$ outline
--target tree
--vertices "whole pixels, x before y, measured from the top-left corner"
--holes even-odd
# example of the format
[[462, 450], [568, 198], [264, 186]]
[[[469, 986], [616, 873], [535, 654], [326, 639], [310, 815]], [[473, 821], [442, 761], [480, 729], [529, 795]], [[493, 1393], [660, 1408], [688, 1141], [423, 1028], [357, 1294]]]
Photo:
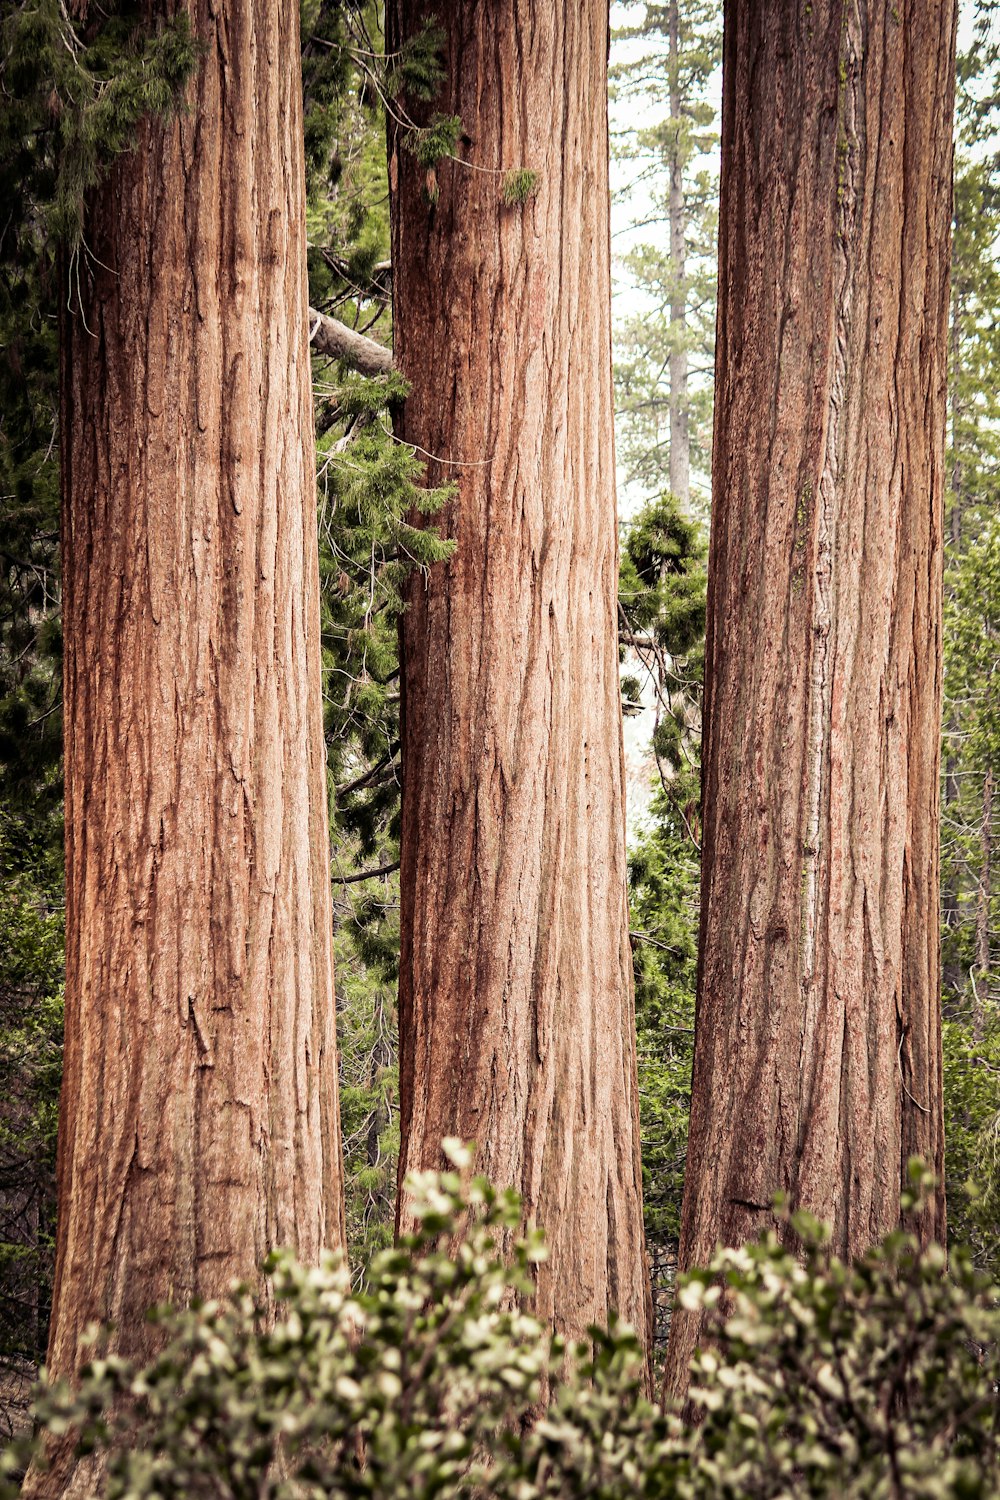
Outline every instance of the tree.
[[629, 853], [631, 932], [635, 975], [644, 1212], [655, 1314], [654, 1344], [664, 1345], [672, 1297], [689, 1110], [697, 940], [697, 906], [699, 866], [698, 759], [705, 614], [704, 546], [700, 526], [680, 515], [676, 501], [671, 496], [644, 506], [625, 528], [619, 584], [620, 643], [628, 665], [636, 661], [640, 674], [622, 673], [621, 686], [626, 703], [641, 702], [644, 690], [652, 696], [651, 750], [659, 781], [646, 819]]
[[[701, 517], [707, 514], [703, 477], [709, 469], [716, 273], [717, 181], [717, 109], [710, 90], [721, 47], [721, 17], [715, 0], [671, 0], [667, 5], [628, 6], [640, 19], [617, 33], [612, 51], [614, 155], [628, 173], [629, 231], [642, 237], [622, 258], [624, 316], [616, 327], [615, 370], [619, 471], [627, 486], [619, 608], [626, 713], [644, 710], [657, 786], [629, 856], [632, 938], [635, 973], [645, 1220], [655, 1314], [654, 1343], [662, 1353], [672, 1304], [689, 1107], [698, 920], [700, 731], [705, 595]], [[650, 497], [634, 514], [629, 502], [639, 493]]]
[[1000, 402], [995, 381], [999, 349], [1000, 275], [995, 261], [1000, 222], [1000, 170], [996, 134], [996, 90], [1000, 60], [994, 4], [976, 6], [970, 44], [958, 61], [958, 150], [956, 160], [949, 367], [948, 506], [945, 636], [945, 765], [942, 852], [944, 895], [946, 1003], [951, 1011], [970, 1011], [975, 1040], [983, 1038], [983, 1003], [991, 987], [993, 851], [995, 828], [993, 770], [1000, 745], [990, 727], [998, 597], [990, 564], [990, 531], [997, 509], [1000, 444], [996, 431]]
[[[307, 1261], [344, 1240], [333, 1000], [326, 785], [321, 715], [318, 578], [306, 308], [303, 154], [297, 6], [287, 0], [261, 9], [233, 0], [220, 11], [199, 4], [190, 21], [203, 50], [186, 111], [140, 124], [137, 145], [89, 195], [62, 320], [63, 589], [67, 920], [66, 1035], [58, 1168], [60, 1210], [49, 1366], [57, 1375], [75, 1372], [87, 1323], [114, 1319], [121, 1352], [140, 1356], [157, 1342], [148, 1307], [217, 1294], [235, 1277], [252, 1277], [272, 1247], [292, 1244]], [[44, 1493], [72, 1482], [72, 1445], [63, 1445]]]
[[613, 1307], [647, 1335], [631, 958], [628, 937], [617, 639], [606, 107], [607, 5], [535, 8], [530, 29], [510, 6], [482, 7], [468, 0], [432, 5], [393, 0], [386, 19], [389, 58], [437, 12], [445, 76], [391, 105], [390, 146], [396, 363], [411, 386], [396, 431], [428, 458], [428, 477], [458, 486], [441, 515], [457, 549], [448, 564], [408, 582], [402, 626], [402, 819], [400, 1020], [401, 1174], [438, 1163], [442, 1137], [475, 1139], [481, 1170], [522, 1193], [526, 1219], [545, 1227], [551, 1257], [538, 1271], [536, 1311], [575, 1336]]
[[[955, 7], [728, 2], [724, 18], [722, 179], [713, 511], [706, 650], [702, 900], [692, 1108], [679, 1264], [704, 1263], [717, 1243], [741, 1244], [771, 1223], [776, 1192], [829, 1221], [838, 1253], [860, 1252], [896, 1222], [908, 1158], [919, 1154], [941, 1176], [943, 1151], [937, 836], [941, 670], [941, 578]], [[682, 1391], [700, 1322], [696, 1313], [676, 1312], [668, 1356], [667, 1387]], [[940, 1185], [916, 1218], [922, 1237], [944, 1235], [944, 1199]]]
[[636, 180], [645, 187], [652, 179], [651, 203], [643, 196], [639, 227], [666, 231], [667, 245], [656, 239], [636, 245], [622, 260], [640, 302], [619, 328], [616, 359], [617, 408], [624, 471], [627, 479], [653, 494], [667, 487], [685, 514], [690, 513], [692, 460], [707, 469], [711, 416], [710, 372], [714, 336], [717, 185], [709, 165], [717, 146], [716, 110], [707, 93], [720, 56], [719, 9], [714, 0], [671, 0], [665, 5], [644, 4], [641, 22], [622, 33], [623, 39], [648, 43], [650, 50], [616, 68], [618, 96], [634, 105], [623, 118], [648, 121], [651, 112], [665, 107], [665, 115], [655, 125], [627, 131], [617, 155], [642, 164]]

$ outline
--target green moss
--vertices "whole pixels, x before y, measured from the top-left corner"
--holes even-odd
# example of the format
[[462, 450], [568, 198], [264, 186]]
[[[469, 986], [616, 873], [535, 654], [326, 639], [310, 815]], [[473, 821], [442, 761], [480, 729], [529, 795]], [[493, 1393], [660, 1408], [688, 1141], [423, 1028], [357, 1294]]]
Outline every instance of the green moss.
[[522, 168], [508, 172], [504, 177], [501, 190], [502, 202], [509, 207], [525, 203], [537, 190], [540, 175], [533, 170]]

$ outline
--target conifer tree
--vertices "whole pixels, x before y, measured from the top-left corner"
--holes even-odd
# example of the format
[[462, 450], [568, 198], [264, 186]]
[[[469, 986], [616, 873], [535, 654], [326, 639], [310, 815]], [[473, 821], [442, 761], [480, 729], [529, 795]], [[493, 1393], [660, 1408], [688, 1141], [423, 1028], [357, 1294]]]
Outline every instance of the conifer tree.
[[526, 1216], [546, 1229], [550, 1258], [538, 1269], [537, 1309], [561, 1330], [577, 1336], [613, 1307], [647, 1335], [631, 958], [628, 939], [616, 610], [617, 558], [612, 431], [606, 86], [608, 11], [605, 3], [533, 8], [530, 27], [516, 7], [396, 0], [387, 8], [389, 57], [436, 12], [445, 77], [418, 92], [415, 81], [392, 103], [390, 139], [396, 361], [410, 386], [397, 431], [427, 457], [429, 478], [455, 483], [457, 493], [441, 513], [456, 550], [444, 567], [408, 581], [402, 627], [402, 944], [400, 982], [401, 1174], [438, 1163], [442, 1136], [475, 1139], [481, 1169], [523, 1195]]
[[[690, 511], [692, 463], [707, 472], [711, 414], [711, 363], [714, 337], [717, 186], [711, 166], [718, 141], [716, 111], [708, 89], [719, 60], [719, 8], [714, 0], [670, 0], [666, 5], [644, 4], [642, 19], [622, 33], [630, 45], [642, 45], [641, 54], [616, 68], [616, 91], [623, 120], [640, 119], [640, 128], [625, 131], [617, 155], [638, 167], [637, 178], [643, 188], [654, 185], [641, 224], [645, 231], [657, 230], [656, 238], [646, 236], [622, 258], [633, 293], [630, 304], [640, 303], [617, 330], [616, 400], [624, 477], [648, 496], [669, 490], [685, 515]], [[662, 116], [653, 126], [646, 122], [657, 112]]]
[[993, 867], [1000, 814], [995, 795], [994, 770], [1000, 759], [994, 708], [997, 617], [994, 532], [1000, 507], [1000, 397], [995, 376], [1000, 354], [1000, 280], [996, 260], [1000, 231], [1000, 159], [996, 134], [996, 88], [1000, 64], [994, 5], [979, 6], [969, 45], [959, 60], [958, 139], [955, 179], [954, 234], [949, 352], [947, 573], [946, 586], [944, 759], [942, 840], [945, 984], [948, 1006], [958, 1017], [969, 1016], [977, 1039], [981, 1041], [991, 990], [996, 998], [993, 954], [996, 947], [996, 896]]
[[[896, 1223], [908, 1158], [919, 1154], [942, 1176], [943, 1157], [938, 880], [942, 554], [954, 7], [726, 2], [724, 23], [722, 167], [712, 527], [706, 642], [702, 900], [692, 1106], [679, 1260], [682, 1268], [706, 1262], [717, 1242], [740, 1244], [770, 1224], [776, 1192], [830, 1222], [838, 1252], [859, 1252]], [[667, 1388], [683, 1390], [698, 1317], [677, 1309], [670, 1333]], [[944, 1235], [944, 1199], [940, 1184], [917, 1220], [922, 1236]]]
[[[672, 0], [667, 4], [629, 4], [612, 52], [614, 153], [632, 238], [640, 239], [621, 257], [624, 315], [616, 327], [615, 368], [619, 469], [626, 495], [619, 605], [625, 708], [649, 728], [652, 799], [644, 810], [629, 861], [638, 1040], [645, 1215], [658, 1343], [663, 1343], [672, 1292], [689, 1107], [700, 841], [698, 799], [705, 592], [703, 520], [708, 514], [703, 482], [709, 466], [716, 269], [715, 261], [717, 112], [710, 90], [721, 43], [719, 6], [699, 0]], [[649, 497], [635, 514], [630, 504], [638, 496]]]

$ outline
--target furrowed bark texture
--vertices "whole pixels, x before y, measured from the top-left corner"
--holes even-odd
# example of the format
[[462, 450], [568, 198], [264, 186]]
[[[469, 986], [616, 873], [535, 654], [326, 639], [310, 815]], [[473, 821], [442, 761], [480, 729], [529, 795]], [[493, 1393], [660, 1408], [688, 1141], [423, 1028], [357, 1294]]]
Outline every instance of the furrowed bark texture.
[[150, 1304], [222, 1293], [233, 1277], [252, 1277], [271, 1248], [291, 1245], [307, 1260], [344, 1241], [333, 1005], [326, 785], [321, 710], [317, 553], [304, 241], [304, 185], [297, 7], [293, 0], [200, 0], [192, 19], [206, 47], [186, 114], [142, 129], [139, 144], [89, 206], [80, 306], [64, 322], [63, 412], [67, 918], [66, 1052], [60, 1123], [57, 1269], [49, 1361], [56, 1376], [75, 1372], [85, 1324], [113, 1318], [117, 1349], [141, 1359], [157, 1336], [143, 1316]]
[[[443, 524], [458, 546], [450, 562], [412, 580], [403, 621], [403, 783], [400, 1020], [402, 1142], [399, 1174], [439, 1164], [442, 1137], [475, 1139], [478, 1169], [523, 1193], [526, 1220], [545, 1227], [551, 1258], [538, 1271], [537, 1311], [573, 1335], [615, 1307], [646, 1337], [648, 1320], [640, 1177], [633, 994], [628, 936], [616, 616], [617, 549], [613, 457], [606, 99], [607, 5], [597, 0], [571, 6], [395, 0], [388, 8], [390, 50], [435, 11], [444, 27], [447, 80], [435, 107], [462, 118], [464, 166], [445, 160], [435, 168], [439, 201], [428, 203], [426, 174], [397, 135], [390, 139], [396, 365], [412, 385], [399, 424], [399, 435], [429, 454], [429, 480], [458, 482]], [[537, 190], [526, 204], [503, 205], [503, 172], [522, 166], [539, 173]]]
[[[713, 524], [710, 560], [703, 789], [704, 863], [692, 1113], [680, 1252], [681, 1268], [706, 1261], [718, 1242], [740, 1245], [771, 1222], [771, 1196], [779, 1190], [831, 1223], [837, 1251], [858, 1253], [898, 1222], [900, 1183], [914, 1154], [942, 1174], [937, 822], [938, 818], [942, 545], [954, 22], [951, 0], [916, 0], [908, 4], [727, 0], [725, 11], [722, 183]], [[682, 1392], [699, 1322], [679, 1310], [672, 1328], [666, 1388]], [[944, 1235], [944, 1198], [940, 1188], [917, 1219], [923, 1237]]]

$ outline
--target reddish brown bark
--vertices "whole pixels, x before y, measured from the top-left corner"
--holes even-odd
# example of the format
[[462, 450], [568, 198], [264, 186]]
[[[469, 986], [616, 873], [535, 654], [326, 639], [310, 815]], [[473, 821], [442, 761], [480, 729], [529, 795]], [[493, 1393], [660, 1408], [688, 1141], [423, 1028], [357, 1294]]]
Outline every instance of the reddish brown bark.
[[[142, 1316], [151, 1304], [222, 1293], [233, 1277], [251, 1277], [272, 1247], [289, 1244], [308, 1260], [344, 1239], [335, 1053], [325, 765], [321, 715], [317, 553], [304, 246], [304, 184], [297, 6], [293, 0], [198, 0], [193, 22], [206, 47], [186, 114], [142, 128], [138, 146], [90, 203], [77, 309], [64, 322], [63, 412], [67, 921], [66, 1052], [60, 1124], [58, 1248], [49, 1365], [56, 1376], [74, 1372], [87, 1322], [114, 1319], [116, 1348], [141, 1359], [157, 1336]], [[43, 1488], [56, 1495], [70, 1472], [62, 1461]]]
[[[480, 1169], [523, 1194], [526, 1220], [545, 1227], [551, 1257], [538, 1273], [537, 1310], [571, 1335], [616, 1307], [646, 1338], [648, 1319], [641, 1201], [633, 999], [627, 920], [622, 751], [615, 620], [617, 564], [612, 427], [606, 82], [608, 12], [602, 0], [567, 6], [396, 0], [388, 6], [389, 49], [414, 33], [431, 10], [443, 23], [447, 77], [435, 107], [462, 118], [464, 164], [438, 163], [436, 205], [427, 202], [425, 174], [395, 130], [390, 141], [396, 363], [412, 385], [398, 433], [427, 453], [430, 481], [457, 480], [458, 494], [443, 516], [458, 548], [451, 562], [411, 581], [403, 623], [403, 787], [400, 1018], [402, 1135], [400, 1173], [439, 1163], [442, 1136], [476, 1139]], [[540, 174], [527, 204], [503, 205], [503, 174], [522, 166]]]
[[[691, 1127], [680, 1253], [681, 1268], [707, 1260], [718, 1241], [738, 1245], [771, 1223], [771, 1195], [781, 1190], [831, 1223], [838, 1251], [859, 1252], [896, 1223], [906, 1159], [917, 1153], [941, 1173], [942, 1142], [937, 844], [945, 396], [955, 13], [951, 0], [726, 3], [725, 20], [720, 282], [705, 714], [702, 918]], [[676, 1312], [668, 1357], [667, 1389], [682, 1390], [699, 1325], [692, 1315]], [[944, 1235], [944, 1199], [939, 1189], [917, 1221], [923, 1236]]]

